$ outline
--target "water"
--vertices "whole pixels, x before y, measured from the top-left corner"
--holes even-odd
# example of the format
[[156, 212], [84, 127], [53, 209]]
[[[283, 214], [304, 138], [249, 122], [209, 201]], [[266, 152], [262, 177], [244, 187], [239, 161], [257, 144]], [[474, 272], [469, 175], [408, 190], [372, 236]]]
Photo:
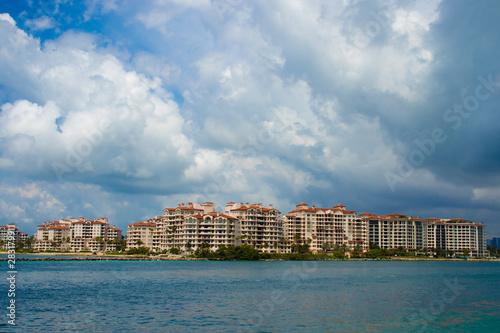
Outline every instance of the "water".
[[[500, 263], [496, 262], [305, 262], [251, 262], [163, 261], [95, 261], [21, 262], [17, 261], [17, 327], [7, 326], [4, 313], [0, 328], [2, 332], [267, 332], [492, 332], [500, 328]], [[1, 288], [7, 292], [6, 279], [2, 279]], [[7, 301], [5, 296], [1, 308], [5, 309]]]

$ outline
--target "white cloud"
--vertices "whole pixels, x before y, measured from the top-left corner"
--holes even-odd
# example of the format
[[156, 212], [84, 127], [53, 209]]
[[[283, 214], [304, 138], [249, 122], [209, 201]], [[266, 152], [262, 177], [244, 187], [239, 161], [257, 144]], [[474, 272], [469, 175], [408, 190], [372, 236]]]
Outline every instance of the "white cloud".
[[[3, 35], [8, 37], [0, 57], [21, 73], [16, 84], [26, 84], [36, 86], [37, 93], [25, 96], [32, 100], [41, 100], [44, 104], [21, 100], [1, 106], [0, 123], [0, 135], [3, 139], [1, 144], [3, 152], [1, 167], [8, 170], [22, 170], [55, 176], [69, 176], [85, 172], [93, 172], [97, 174], [109, 174], [117, 171], [126, 176], [149, 179], [153, 176], [176, 177], [173, 171], [178, 164], [187, 163], [191, 158], [192, 143], [183, 133], [184, 119], [180, 116], [177, 104], [171, 100], [171, 95], [161, 87], [161, 80], [157, 78], [148, 79], [137, 72], [126, 70], [120, 60], [96, 47], [94, 37], [84, 34], [70, 33], [41, 47], [38, 40], [28, 36], [16, 28], [4, 29]], [[115, 169], [117, 160], [123, 160], [122, 169]], [[14, 61], [12, 53], [24, 54]], [[13, 86], [12, 82], [3, 81], [6, 86]]]
[[[38, 185], [68, 207], [68, 213], [80, 205], [86, 213], [102, 210], [104, 215], [128, 217], [127, 211], [145, 218], [162, 212], [153, 206], [200, 199], [206, 184], [215, 184], [206, 199], [222, 204], [225, 200], [276, 200], [277, 205], [292, 206], [295, 200], [341, 200], [345, 197], [367, 204], [392, 195], [383, 205], [391, 205], [405, 195], [390, 194], [383, 172], [395, 170], [413, 135], [424, 121], [436, 126], [430, 119], [435, 70], [443, 56], [429, 40], [433, 38], [444, 7], [439, 1], [398, 2], [292, 1], [191, 1], [161, 0], [138, 4], [111, 0], [104, 2], [89, 1], [84, 20], [101, 19], [105, 29], [98, 34], [65, 31], [57, 39], [41, 42], [18, 28], [10, 15], [0, 14], [0, 84], [3, 88], [0, 118], [0, 170], [32, 179], [55, 179], [63, 181]], [[462, 199], [472, 196], [471, 188], [462, 189], [438, 178], [429, 165], [440, 154], [435, 154], [401, 186], [401, 191], [443, 188]], [[482, 203], [496, 192], [475, 185], [474, 200]], [[26, 22], [34, 29], [54, 28], [56, 22], [43, 18]], [[24, 208], [19, 191], [17, 200], [1, 199], [14, 213]], [[116, 20], [122, 19], [119, 32], [100, 14], [111, 12]], [[58, 203], [47, 199], [39, 210], [57, 211]], [[53, 165], [57, 162], [62, 179], [57, 179]], [[21, 185], [32, 199], [40, 197]], [[70, 205], [63, 199], [66, 195], [76, 202]], [[369, 191], [364, 199], [356, 193]], [[129, 198], [126, 193], [138, 193]]]
[[55, 20], [53, 18], [46, 16], [42, 16], [32, 20], [26, 20], [25, 25], [33, 30], [45, 30], [54, 28], [56, 24]]
[[1, 14], [0, 15], [0, 21], [5, 21], [9, 23], [14, 26], [16, 25], [16, 23], [14, 19], [8, 14], [7, 13], [3, 13]]

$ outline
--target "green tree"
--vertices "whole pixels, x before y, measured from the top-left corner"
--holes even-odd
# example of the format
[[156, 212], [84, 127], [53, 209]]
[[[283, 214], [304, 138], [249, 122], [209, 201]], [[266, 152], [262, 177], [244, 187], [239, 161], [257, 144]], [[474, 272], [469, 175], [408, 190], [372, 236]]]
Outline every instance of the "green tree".
[[359, 257], [363, 250], [361, 246], [359, 244], [354, 247], [353, 252], [354, 257]]
[[321, 247], [325, 252], [330, 250], [331, 249], [331, 245], [328, 243], [326, 242], [322, 244]]
[[350, 249], [346, 244], [342, 244], [341, 246], [340, 244], [339, 250], [341, 251], [342, 255], [345, 255], [347, 251], [348, 253], [350, 250]]
[[176, 247], [172, 247], [172, 249], [171, 247], [169, 251], [171, 254], [175, 254], [177, 255], [181, 254], [181, 250], [180, 249]]

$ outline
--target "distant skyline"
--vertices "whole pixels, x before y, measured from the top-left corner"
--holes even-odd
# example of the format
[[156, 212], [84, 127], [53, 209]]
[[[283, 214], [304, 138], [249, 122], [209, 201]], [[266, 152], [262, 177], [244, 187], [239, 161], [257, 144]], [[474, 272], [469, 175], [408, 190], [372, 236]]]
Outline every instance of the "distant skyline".
[[500, 4], [496, 1], [244, 1], [240, 0], [74, 1], [9, 0], [0, 2], [0, 224], [16, 223], [20, 230], [32, 234], [41, 222], [70, 217], [109, 218], [109, 223], [125, 231], [126, 225], [162, 214], [164, 208], [183, 202], [213, 201], [221, 211], [227, 201], [272, 204], [285, 214], [301, 202], [330, 208], [341, 202], [351, 210], [381, 214], [398, 213], [426, 218], [462, 218], [486, 223], [487, 238], [500, 236], [500, 63]]

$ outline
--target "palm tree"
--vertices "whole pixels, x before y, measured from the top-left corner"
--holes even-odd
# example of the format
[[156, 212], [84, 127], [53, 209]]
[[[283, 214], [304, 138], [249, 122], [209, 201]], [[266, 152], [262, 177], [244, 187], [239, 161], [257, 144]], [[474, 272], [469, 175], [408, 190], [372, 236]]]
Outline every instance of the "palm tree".
[[104, 246], [105, 249], [105, 241], [103, 237], [99, 236], [95, 238], [96, 242], [99, 244], [99, 247], [102, 252]]
[[343, 255], [345, 255], [346, 252], [350, 251], [350, 248], [345, 244], [343, 244], [339, 247], [341, 248], [339, 248]]
[[54, 252], [55, 252], [56, 249], [59, 243], [56, 238], [55, 236], [53, 239], [53, 241], [51, 241], [51, 246]]
[[362, 253], [363, 249], [362, 248], [359, 244], [355, 246], [353, 250], [353, 254], [356, 256], [358, 256]]

